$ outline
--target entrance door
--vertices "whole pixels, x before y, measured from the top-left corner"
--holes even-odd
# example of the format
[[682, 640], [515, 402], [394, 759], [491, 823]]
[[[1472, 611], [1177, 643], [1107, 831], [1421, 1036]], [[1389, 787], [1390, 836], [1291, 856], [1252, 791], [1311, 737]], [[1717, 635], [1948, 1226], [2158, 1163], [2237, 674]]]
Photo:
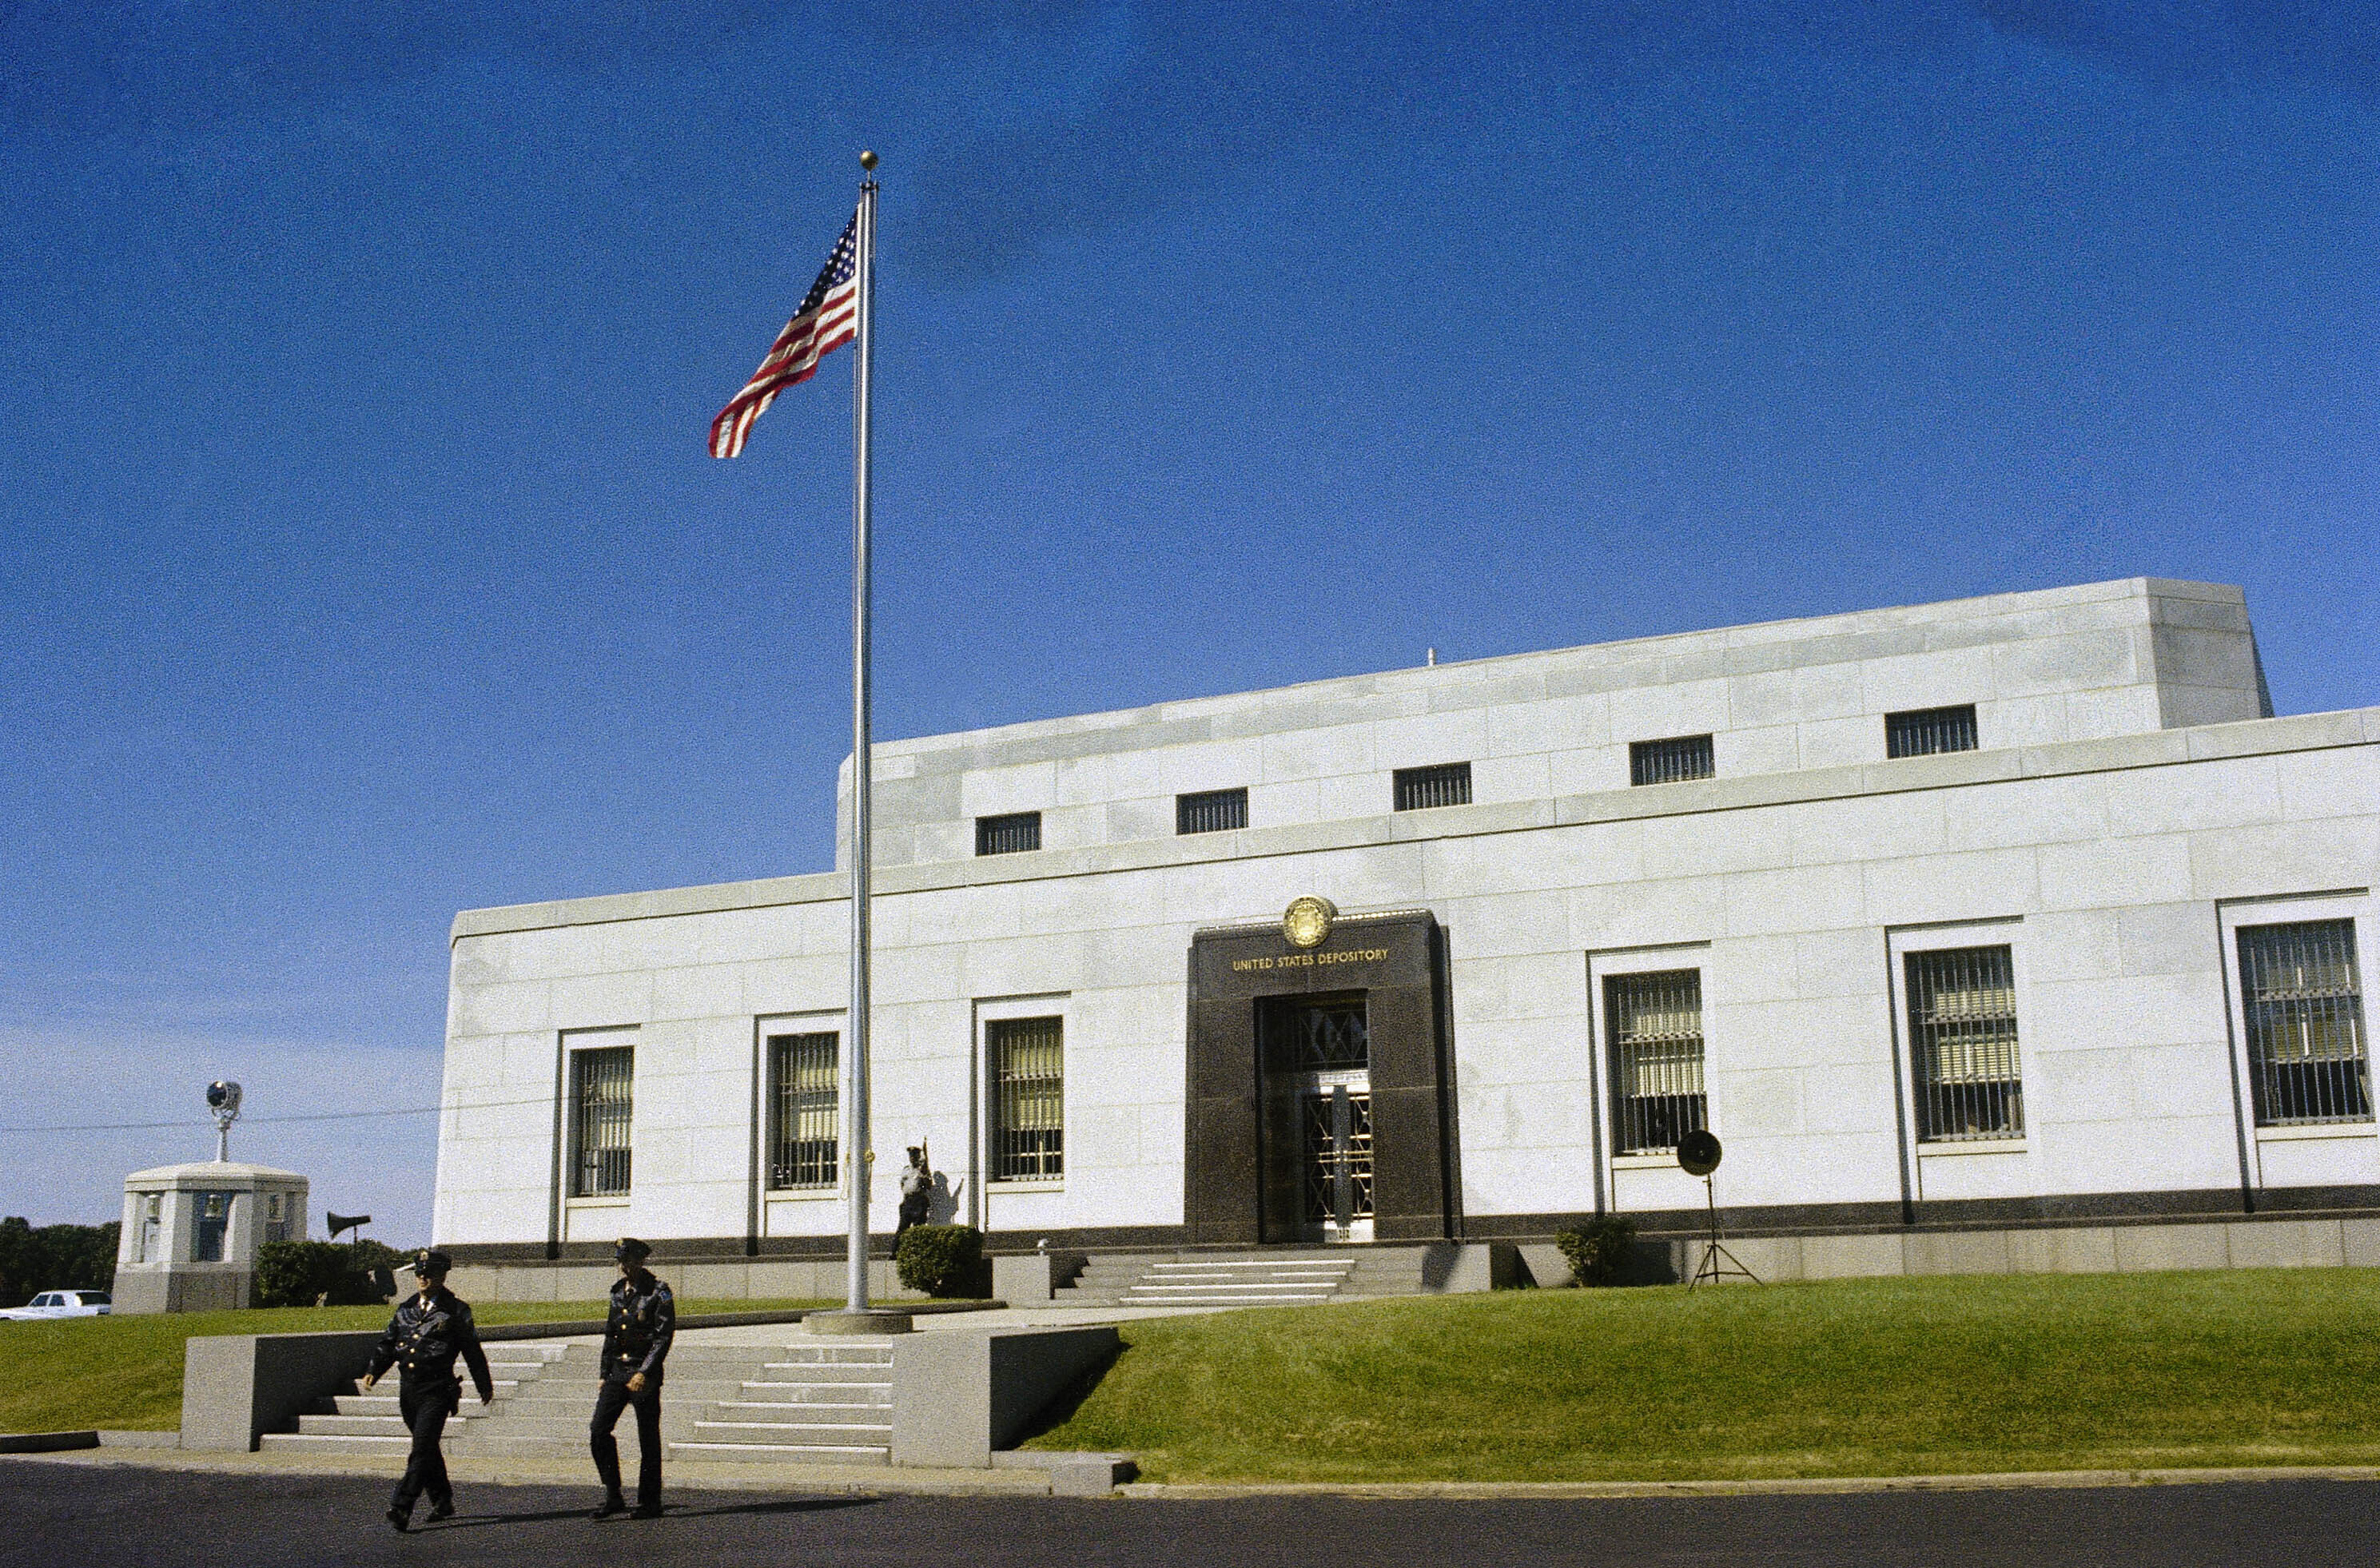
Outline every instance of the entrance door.
[[1258, 1030], [1265, 1072], [1265, 1236], [1269, 1241], [1370, 1241], [1373, 1229], [1373, 1155], [1366, 999], [1361, 991], [1259, 1001]]

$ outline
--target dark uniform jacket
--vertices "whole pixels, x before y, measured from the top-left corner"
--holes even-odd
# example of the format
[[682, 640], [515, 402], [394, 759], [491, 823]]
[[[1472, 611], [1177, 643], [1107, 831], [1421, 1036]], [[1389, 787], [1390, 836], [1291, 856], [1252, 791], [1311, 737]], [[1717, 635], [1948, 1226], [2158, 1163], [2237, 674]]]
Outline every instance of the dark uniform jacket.
[[398, 1305], [386, 1330], [375, 1348], [369, 1371], [376, 1379], [394, 1365], [401, 1367], [403, 1378], [409, 1382], [454, 1382], [455, 1357], [462, 1356], [483, 1401], [492, 1396], [492, 1380], [469, 1306], [440, 1285], [426, 1297], [419, 1294], [408, 1295]]
[[660, 1375], [674, 1334], [674, 1306], [670, 1287], [647, 1270], [621, 1279], [612, 1286], [601, 1367], [605, 1377], [643, 1372], [655, 1379]]

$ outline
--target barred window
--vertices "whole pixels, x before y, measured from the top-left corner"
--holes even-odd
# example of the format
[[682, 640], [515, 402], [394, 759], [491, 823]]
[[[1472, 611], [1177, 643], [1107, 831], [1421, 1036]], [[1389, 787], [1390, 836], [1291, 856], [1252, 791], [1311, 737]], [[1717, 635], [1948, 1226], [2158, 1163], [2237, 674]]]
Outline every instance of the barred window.
[[1911, 953], [1905, 955], [1906, 996], [1920, 1141], [1931, 1142], [2010, 1138], [2024, 1135], [2011, 948], [2003, 945]]
[[992, 1095], [993, 1145], [992, 1179], [1003, 1181], [1055, 1180], [1062, 1176], [1063, 1120], [1062, 1019], [1052, 1016], [988, 1021], [985, 1027]]
[[2240, 928], [2238, 931], [2241, 993], [2256, 1124], [2275, 1126], [2372, 1121], [2374, 1116], [2352, 920], [2345, 918]]
[[1632, 743], [1630, 749], [1632, 787], [1714, 777], [1713, 736], [1706, 735]]
[[1246, 788], [1243, 787], [1177, 796], [1177, 833], [1182, 835], [1244, 829], [1248, 823], [1248, 799]]
[[838, 1034], [829, 1031], [769, 1037], [769, 1186], [773, 1189], [833, 1187], [838, 1179]]
[[138, 1224], [138, 1241], [135, 1262], [164, 1262], [161, 1244], [162, 1194], [151, 1193], [140, 1197], [137, 1203]]
[[1613, 1078], [1614, 1152], [1622, 1155], [1655, 1154], [1673, 1151], [1681, 1135], [1707, 1126], [1704, 1068], [1705, 1045], [1698, 969], [1611, 976], [1606, 979], [1606, 1015]]
[[1035, 851], [1040, 848], [1040, 812], [1034, 811], [994, 816], [978, 817], [977, 821], [977, 855], [980, 857]]
[[191, 1259], [198, 1262], [219, 1262], [224, 1260], [225, 1245], [235, 1194], [227, 1191], [200, 1191], [190, 1194], [194, 1210]]
[[1886, 714], [1888, 758], [1900, 758], [1977, 749], [1976, 708], [1970, 704]]
[[267, 1243], [291, 1240], [295, 1207], [286, 1194], [263, 1194], [262, 1240]]
[[575, 1051], [571, 1058], [573, 1124], [572, 1196], [577, 1197], [623, 1196], [630, 1191], [633, 1096], [633, 1046]]
[[1471, 804], [1472, 796], [1471, 763], [1463, 762], [1393, 771], [1393, 808], [1397, 812]]

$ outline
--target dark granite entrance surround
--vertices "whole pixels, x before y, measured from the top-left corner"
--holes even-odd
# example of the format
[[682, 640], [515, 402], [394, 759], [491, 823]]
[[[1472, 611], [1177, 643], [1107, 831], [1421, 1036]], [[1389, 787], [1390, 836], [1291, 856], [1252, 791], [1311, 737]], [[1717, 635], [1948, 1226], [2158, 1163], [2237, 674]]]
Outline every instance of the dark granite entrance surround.
[[1192, 1244], [1257, 1244], [1261, 1237], [1262, 1167], [1259, 1132], [1263, 1085], [1257, 1037], [1257, 999], [1362, 990], [1366, 995], [1375, 1164], [1375, 1236], [1380, 1240], [1436, 1240], [1453, 1234], [1448, 1149], [1451, 1130], [1439, 999], [1444, 971], [1442, 932], [1428, 911], [1341, 918], [1319, 947], [1305, 952], [1291, 945], [1277, 925], [1229, 928], [1195, 933], [1190, 951], [1184, 1226]]

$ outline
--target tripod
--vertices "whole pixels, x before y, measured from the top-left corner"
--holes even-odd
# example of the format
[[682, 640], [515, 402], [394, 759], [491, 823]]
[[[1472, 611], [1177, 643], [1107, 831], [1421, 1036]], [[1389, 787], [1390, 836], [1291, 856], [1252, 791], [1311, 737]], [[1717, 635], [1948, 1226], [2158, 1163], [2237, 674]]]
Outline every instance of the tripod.
[[1715, 1284], [1726, 1277], [1741, 1277], [1755, 1284], [1762, 1282], [1727, 1249], [1721, 1241], [1715, 1202], [1715, 1192], [1711, 1176], [1705, 1173], [1708, 1223], [1707, 1239], [1701, 1263], [1688, 1283], [1689, 1289], [1706, 1282]]

